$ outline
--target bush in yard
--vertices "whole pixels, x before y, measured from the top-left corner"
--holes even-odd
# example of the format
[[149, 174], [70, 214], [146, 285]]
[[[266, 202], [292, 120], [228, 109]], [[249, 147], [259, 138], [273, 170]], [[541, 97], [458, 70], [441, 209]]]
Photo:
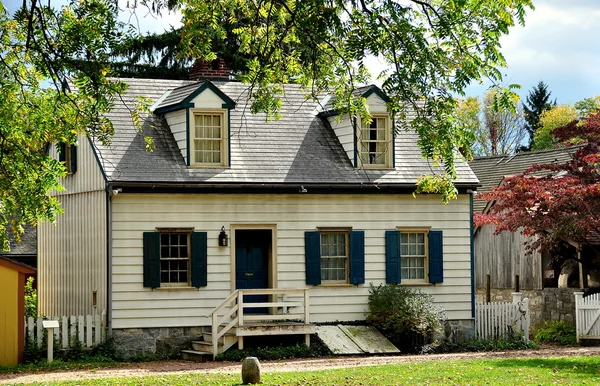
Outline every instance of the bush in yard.
[[556, 343], [563, 345], [571, 345], [576, 343], [576, 329], [572, 326], [564, 321], [550, 321], [545, 323], [535, 332], [535, 339], [537, 342]]
[[34, 278], [29, 276], [26, 283], [24, 293], [25, 303], [24, 301], [25, 307], [25, 317], [37, 317], [37, 291], [33, 288], [33, 284]]
[[395, 345], [403, 352], [420, 352], [424, 346], [432, 342], [435, 333], [440, 332], [445, 320], [445, 312], [442, 308], [434, 304], [432, 296], [426, 294], [417, 289], [394, 285], [381, 285], [376, 287], [371, 284], [369, 295], [369, 312], [367, 316], [367, 321], [379, 330]]

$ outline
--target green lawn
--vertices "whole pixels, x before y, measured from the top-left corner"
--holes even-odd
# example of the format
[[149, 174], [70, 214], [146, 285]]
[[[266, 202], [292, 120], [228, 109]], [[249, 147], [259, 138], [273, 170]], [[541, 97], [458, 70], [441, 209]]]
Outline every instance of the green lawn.
[[[263, 385], [313, 385], [317, 386], [338, 385], [515, 385], [597, 385], [600, 381], [600, 357], [568, 357], [564, 358], [462, 360], [452, 361], [433, 361], [417, 363], [390, 365], [321, 371], [286, 373], [271, 373], [263, 374]], [[144, 377], [118, 378], [95, 380], [82, 380], [52, 383], [49, 385], [226, 385], [240, 385], [240, 375], [210, 374], [167, 375]]]

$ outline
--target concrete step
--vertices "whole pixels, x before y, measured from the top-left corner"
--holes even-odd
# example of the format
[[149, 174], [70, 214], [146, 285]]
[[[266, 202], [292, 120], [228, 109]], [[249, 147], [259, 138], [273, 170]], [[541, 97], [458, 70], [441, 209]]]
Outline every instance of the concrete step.
[[185, 360], [199, 362], [204, 362], [211, 361], [213, 360], [212, 353], [202, 352], [197, 351], [193, 350], [182, 350], [182, 359]]

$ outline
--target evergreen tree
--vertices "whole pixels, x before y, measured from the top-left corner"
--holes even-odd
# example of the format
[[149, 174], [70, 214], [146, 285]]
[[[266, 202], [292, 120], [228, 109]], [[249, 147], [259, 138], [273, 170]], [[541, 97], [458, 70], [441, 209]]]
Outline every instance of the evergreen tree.
[[548, 91], [548, 86], [542, 81], [540, 81], [537, 86], [533, 87], [529, 93], [523, 106], [523, 110], [526, 122], [525, 126], [530, 138], [529, 145], [526, 147], [522, 147], [521, 150], [528, 151], [533, 147], [534, 141], [534, 133], [539, 128], [540, 122], [540, 116], [544, 110], [549, 110], [554, 105], [556, 105], [556, 100], [554, 103], [550, 102], [551, 92]]

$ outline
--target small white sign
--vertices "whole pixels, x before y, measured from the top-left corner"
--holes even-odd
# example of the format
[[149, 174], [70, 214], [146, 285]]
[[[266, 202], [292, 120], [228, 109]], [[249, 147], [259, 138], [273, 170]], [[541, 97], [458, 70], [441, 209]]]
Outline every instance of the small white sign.
[[55, 328], [59, 328], [59, 322], [55, 320], [49, 320], [45, 321], [42, 321], [42, 325], [44, 329]]

